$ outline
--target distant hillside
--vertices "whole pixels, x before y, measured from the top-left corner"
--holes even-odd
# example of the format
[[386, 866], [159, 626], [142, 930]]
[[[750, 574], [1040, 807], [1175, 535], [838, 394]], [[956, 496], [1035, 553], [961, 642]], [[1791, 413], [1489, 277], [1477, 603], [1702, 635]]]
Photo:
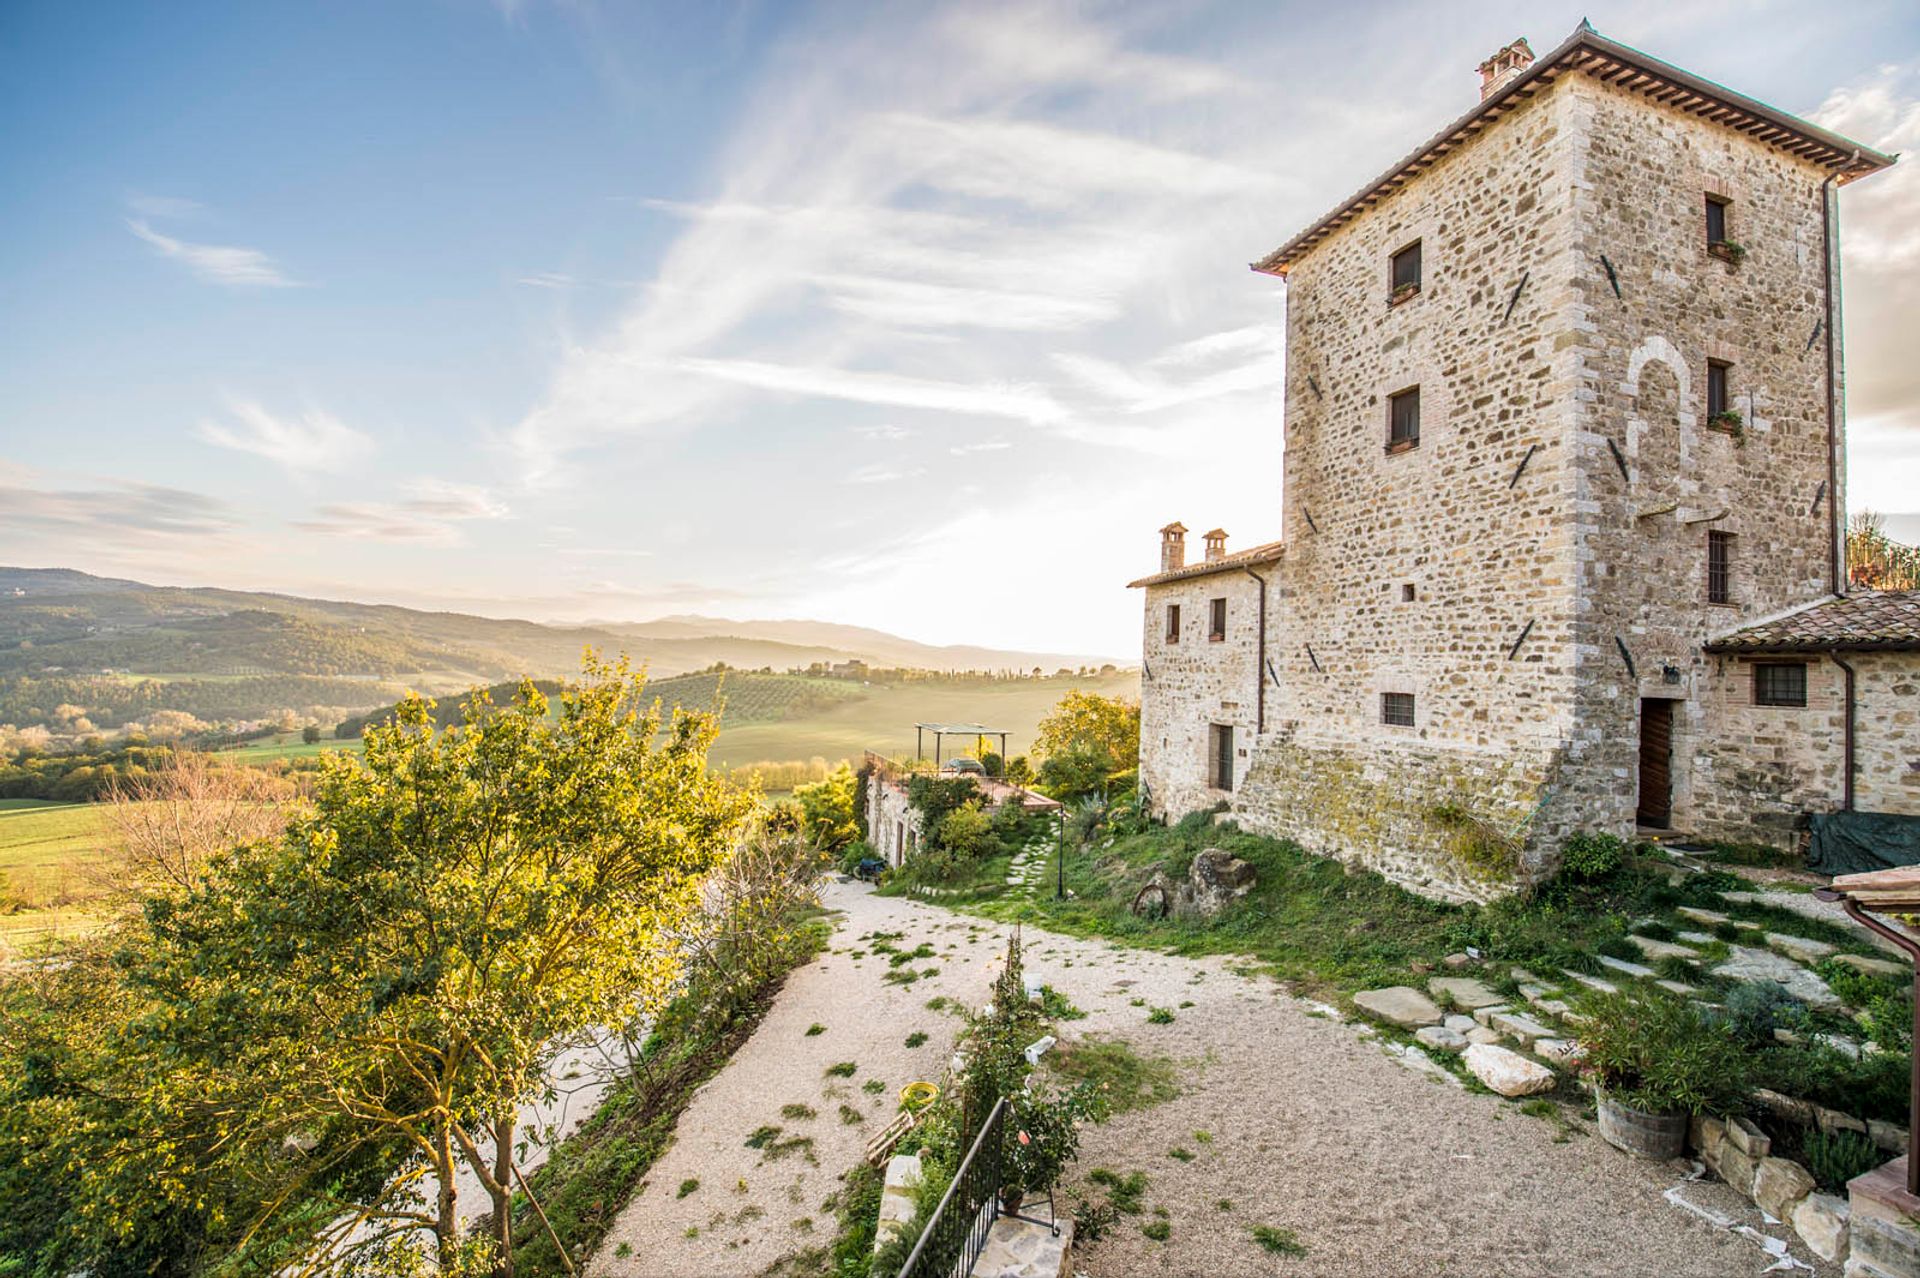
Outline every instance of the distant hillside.
[[0, 568], [0, 723], [71, 730], [81, 716], [95, 729], [109, 729], [167, 709], [214, 720], [266, 718], [288, 711], [317, 721], [391, 704], [396, 688], [445, 693], [522, 677], [560, 677], [577, 672], [582, 651], [591, 645], [605, 655], [626, 654], [660, 680], [723, 663], [736, 668], [780, 671], [855, 661], [938, 670], [1076, 668], [1089, 662], [1081, 657], [927, 645], [869, 629], [806, 621], [723, 621], [684, 616], [651, 623], [564, 627], [454, 613], [210, 588], [159, 587], [68, 570]]

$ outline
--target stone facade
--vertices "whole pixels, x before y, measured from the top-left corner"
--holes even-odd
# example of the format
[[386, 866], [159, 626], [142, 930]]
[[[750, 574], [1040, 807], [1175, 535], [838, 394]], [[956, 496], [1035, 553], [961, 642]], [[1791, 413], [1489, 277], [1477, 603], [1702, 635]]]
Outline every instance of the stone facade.
[[[1256, 729], [1231, 807], [1242, 824], [1365, 864], [1431, 895], [1479, 899], [1550, 871], [1560, 838], [1582, 827], [1631, 835], [1637, 820], [1643, 702], [1672, 701], [1671, 828], [1779, 843], [1804, 812], [1834, 808], [1841, 789], [1834, 666], [1815, 660], [1803, 710], [1752, 706], [1748, 662], [1707, 654], [1705, 641], [1828, 595], [1844, 498], [1829, 481], [1826, 236], [1832, 170], [1793, 150], [1588, 74], [1585, 49], [1619, 48], [1577, 32], [1551, 68], [1506, 88], [1428, 164], [1314, 228], [1261, 265], [1288, 280], [1283, 546], [1270, 554], [1264, 676], [1250, 604], [1257, 585], [1233, 559], [1145, 578], [1142, 776], [1156, 810], [1170, 817], [1230, 798], [1211, 782], [1211, 725]], [[1860, 798], [1912, 809], [1916, 654], [1861, 655], [1858, 715], [1889, 730], [1860, 762]], [[1186, 629], [1205, 625], [1203, 600], [1225, 594], [1235, 623], [1222, 643], [1166, 643], [1164, 612], [1178, 602]], [[1727, 590], [1708, 590], [1708, 533], [1731, 534]], [[1394, 442], [1393, 397], [1418, 389], [1417, 440]], [[1726, 200], [1727, 234], [1744, 256], [1706, 242], [1704, 206]], [[1710, 362], [1741, 421], [1707, 419]], [[1393, 258], [1418, 243], [1418, 286], [1393, 288]], [[1268, 680], [1265, 716], [1248, 715], [1257, 676]]]
[[909, 803], [905, 780], [892, 777], [877, 770], [869, 779], [867, 794], [868, 841], [878, 855], [896, 869], [918, 849], [922, 836], [922, 814]]

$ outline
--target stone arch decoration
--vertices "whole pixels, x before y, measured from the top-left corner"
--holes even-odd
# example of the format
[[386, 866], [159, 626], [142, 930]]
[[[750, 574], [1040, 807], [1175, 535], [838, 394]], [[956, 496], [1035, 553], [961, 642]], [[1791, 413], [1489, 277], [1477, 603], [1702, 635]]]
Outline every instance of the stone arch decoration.
[[1665, 421], [1649, 422], [1639, 403], [1642, 376], [1650, 363], [1658, 363], [1671, 372], [1676, 381], [1677, 473], [1668, 479], [1679, 496], [1688, 497], [1699, 493], [1700, 483], [1695, 464], [1698, 448], [1700, 427], [1691, 389], [1691, 375], [1687, 361], [1674, 343], [1662, 334], [1646, 336], [1632, 351], [1621, 390], [1635, 401], [1627, 417], [1627, 457], [1637, 482], [1641, 441], [1653, 431], [1665, 426]]

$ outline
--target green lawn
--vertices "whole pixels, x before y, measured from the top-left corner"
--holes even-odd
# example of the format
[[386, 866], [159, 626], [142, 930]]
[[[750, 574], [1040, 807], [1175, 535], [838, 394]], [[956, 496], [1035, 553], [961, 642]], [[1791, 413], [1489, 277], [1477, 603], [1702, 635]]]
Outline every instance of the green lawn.
[[319, 742], [309, 744], [302, 740], [299, 732], [275, 735], [243, 746], [218, 752], [218, 757], [224, 760], [245, 764], [269, 762], [281, 759], [309, 757], [340, 750], [358, 751], [363, 747], [360, 739], [340, 740], [325, 735]]

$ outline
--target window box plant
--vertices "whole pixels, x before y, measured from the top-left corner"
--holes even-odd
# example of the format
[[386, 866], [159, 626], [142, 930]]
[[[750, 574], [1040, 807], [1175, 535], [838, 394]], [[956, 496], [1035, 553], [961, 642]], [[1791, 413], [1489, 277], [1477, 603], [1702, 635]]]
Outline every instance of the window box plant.
[[1421, 284], [1417, 281], [1405, 281], [1390, 290], [1389, 303], [1390, 307], [1398, 305], [1419, 294], [1421, 290]]
[[1579, 1038], [1588, 1053], [1581, 1067], [1595, 1085], [1601, 1137], [1626, 1152], [1655, 1159], [1677, 1157], [1683, 1148], [1690, 1115], [1729, 1112], [1744, 1104], [1749, 1056], [1729, 1027], [1705, 1020], [1693, 1004], [1668, 994], [1623, 993], [1596, 993], [1581, 1001], [1585, 1021]]
[[1711, 415], [1708, 420], [1709, 428], [1731, 435], [1737, 445], [1744, 445], [1746, 435], [1744, 417], [1738, 410], [1724, 409]]
[[1715, 240], [1708, 244], [1709, 253], [1732, 265], [1738, 266], [1747, 254], [1746, 248], [1737, 242], [1730, 240]]

